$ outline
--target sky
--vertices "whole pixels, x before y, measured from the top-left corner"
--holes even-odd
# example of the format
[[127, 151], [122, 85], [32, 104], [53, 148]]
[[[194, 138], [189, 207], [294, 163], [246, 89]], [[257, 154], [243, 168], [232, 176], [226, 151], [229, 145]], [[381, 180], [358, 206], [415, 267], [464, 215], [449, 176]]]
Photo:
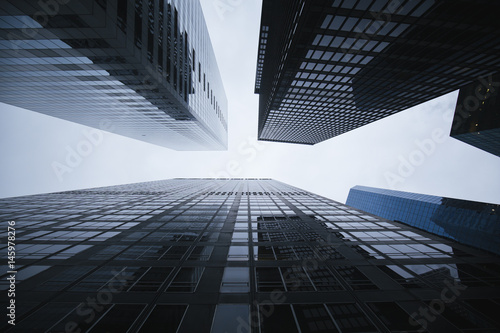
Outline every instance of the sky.
[[449, 137], [451, 122], [458, 95], [456, 91], [336, 137], [312, 146], [257, 141], [258, 95], [254, 95], [254, 89], [261, 4], [261, 0], [201, 0], [229, 104], [229, 149], [222, 152], [181, 152], [105, 132], [96, 136], [90, 154], [72, 162], [68, 172], [62, 173], [53, 167], [59, 163], [67, 165], [66, 159], [82, 142], [87, 141], [90, 128], [78, 124], [0, 103], [0, 197], [8, 197], [175, 178], [233, 177], [238, 178], [272, 178], [340, 202], [345, 203], [350, 187], [361, 185], [500, 204], [500, 158]]

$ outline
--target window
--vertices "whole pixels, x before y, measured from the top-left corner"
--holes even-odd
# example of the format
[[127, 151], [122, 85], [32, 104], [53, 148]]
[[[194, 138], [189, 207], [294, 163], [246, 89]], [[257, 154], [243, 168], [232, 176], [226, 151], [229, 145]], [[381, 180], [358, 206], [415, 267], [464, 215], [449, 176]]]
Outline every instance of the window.
[[126, 332], [134, 322], [146, 305], [140, 304], [114, 304], [110, 310], [106, 312], [104, 316], [92, 327], [91, 332]]
[[183, 318], [185, 312], [187, 308], [187, 305], [183, 305], [157, 304], [149, 315], [144, 323], [141, 327], [139, 331], [140, 333], [159, 332], [176, 332]]
[[279, 290], [284, 291], [284, 287], [279, 268], [275, 267], [257, 267], [256, 270], [257, 292], [271, 292]]
[[152, 267], [143, 275], [140, 278], [129, 290], [132, 291], [138, 291], [143, 292], [147, 291], [152, 292], [156, 292], [168, 276], [173, 269], [170, 267]]
[[337, 324], [342, 331], [346, 333], [362, 332], [366, 333], [371, 332], [378, 332], [377, 328], [373, 324], [367, 316], [362, 311], [357, 304], [351, 303], [337, 303], [335, 304], [326, 304], [327, 307], [334, 319]]
[[419, 328], [411, 325], [408, 320], [410, 317], [408, 313], [403, 310], [399, 305], [394, 302], [375, 302], [371, 303], [366, 303], [371, 309], [379, 318], [390, 331], [398, 331], [403, 330], [414, 331]]
[[167, 289], [167, 292], [194, 292], [203, 273], [205, 267], [182, 267], [177, 274]]
[[241, 331], [241, 323], [238, 318], [245, 323], [249, 323], [249, 306], [246, 304], [219, 304], [216, 309], [212, 326], [211, 332], [234, 332]]
[[359, 269], [353, 266], [340, 266], [335, 268], [348, 284], [355, 290], [378, 289], [378, 287], [373, 284]]
[[334, 323], [323, 304], [299, 305], [295, 304], [297, 305], [293, 305], [298, 322], [302, 332], [307, 332], [330, 333], [339, 332]]
[[274, 305], [274, 311], [270, 312], [267, 305], [259, 305], [259, 315], [261, 322], [260, 328], [262, 333], [286, 332], [289, 333], [298, 333], [298, 330], [295, 321], [293, 313], [289, 304], [284, 304], [282, 305]]
[[249, 292], [249, 267], [225, 267], [220, 291], [224, 293], [244, 293]]
[[247, 261], [249, 253], [248, 248], [247, 246], [230, 246], [228, 256], [228, 260], [231, 261], [239, 261], [237, 260], [243, 261]]

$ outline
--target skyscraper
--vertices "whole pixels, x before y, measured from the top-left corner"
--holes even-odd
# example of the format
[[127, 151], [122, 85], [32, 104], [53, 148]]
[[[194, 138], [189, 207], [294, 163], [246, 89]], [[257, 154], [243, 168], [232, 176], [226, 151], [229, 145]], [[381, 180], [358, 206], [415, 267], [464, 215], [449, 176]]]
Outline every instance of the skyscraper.
[[465, 244], [496, 253], [500, 255], [500, 205], [413, 193], [361, 186], [356, 186], [350, 189], [346, 204], [353, 207], [387, 219], [400, 222]]
[[450, 135], [452, 137], [466, 143], [500, 157], [500, 101], [498, 97], [500, 88], [500, 75], [496, 75], [488, 78], [479, 80], [461, 88], [460, 90]]
[[151, 143], [179, 150], [223, 150], [227, 148], [227, 101], [208, 32], [199, 1], [161, 0], [94, 0], [47, 1], [5, 0], [0, 9], [0, 101], [13, 105]]
[[[74, 191], [0, 199], [0, 214], [5, 226], [16, 230], [8, 241], [15, 244], [15, 254], [5, 258], [8, 248], [2, 246], [2, 257], [11, 272], [1, 276], [3, 290], [15, 288], [15, 296], [8, 296], [10, 309], [2, 306], [9, 316], [15, 314], [15, 327], [2, 321], [2, 332], [214, 332], [381, 332], [396, 331], [461, 332], [465, 330], [495, 331], [500, 327], [498, 315], [500, 308], [500, 258], [399, 223], [384, 220], [300, 189], [269, 179], [212, 180], [208, 179], [178, 179]], [[10, 284], [13, 275], [17, 284]]]
[[500, 25], [495, 13], [500, 12], [500, 2], [493, 0], [480, 1], [428, 0], [263, 0], [255, 92], [260, 95], [258, 136], [261, 140], [308, 144], [315, 144], [460, 88], [478, 78], [498, 72], [500, 61], [496, 51], [500, 37]]

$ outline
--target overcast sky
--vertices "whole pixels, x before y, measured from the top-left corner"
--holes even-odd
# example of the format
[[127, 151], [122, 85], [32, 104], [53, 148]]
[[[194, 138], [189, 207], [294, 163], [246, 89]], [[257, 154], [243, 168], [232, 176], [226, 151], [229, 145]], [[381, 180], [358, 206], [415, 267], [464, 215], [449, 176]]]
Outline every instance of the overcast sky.
[[70, 172], [58, 175], [53, 168], [54, 163], [64, 164], [69, 151], [86, 139], [84, 126], [0, 103], [0, 182], [0, 197], [6, 197], [182, 177], [249, 177], [272, 178], [344, 203], [351, 187], [361, 185], [494, 203], [500, 203], [500, 158], [449, 137], [452, 116], [458, 93], [454, 92], [405, 111], [313, 146], [263, 142], [257, 141], [258, 95], [253, 95], [254, 87], [261, 0], [201, 0], [229, 102], [229, 149], [225, 152], [179, 152], [106, 132], [89, 155], [74, 163]]

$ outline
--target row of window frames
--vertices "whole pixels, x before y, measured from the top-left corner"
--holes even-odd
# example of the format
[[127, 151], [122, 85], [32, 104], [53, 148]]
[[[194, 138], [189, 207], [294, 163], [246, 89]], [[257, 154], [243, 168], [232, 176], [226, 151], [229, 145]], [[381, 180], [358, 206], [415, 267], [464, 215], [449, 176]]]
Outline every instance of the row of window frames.
[[[58, 47], [65, 47], [69, 48], [71, 47], [64, 43], [59, 40], [43, 40], [33, 41], [27, 40], [25, 41], [16, 41], [16, 46], [24, 49], [33, 48], [39, 49], [42, 48], [46, 48], [50, 49]], [[217, 101], [213, 95], [213, 90], [210, 89], [210, 83], [206, 79], [206, 75], [204, 72], [203, 77], [203, 87], [204, 91], [207, 91], [207, 98], [210, 98], [211, 102], [219, 117], [223, 117], [221, 112], [220, 107]], [[10, 42], [6, 41], [2, 47], [2, 41], [0, 41], [0, 48], [10, 48]], [[199, 81], [201, 83], [201, 63], [198, 63]], [[193, 52], [193, 63], [195, 63], [194, 56], [194, 49]], [[66, 70], [64, 75], [60, 76], [67, 76], [68, 74]], [[197, 68], [193, 65], [193, 71]], [[38, 43], [35, 45], [30, 45], [34, 43]], [[206, 88], [208, 84], [208, 89]]]
[[[211, 103], [216, 111], [218, 117], [222, 120], [225, 125], [226, 121], [217, 100], [216, 99], [213, 95], [213, 90], [210, 89], [210, 84], [206, 79], [206, 75], [207, 74], [203, 73], [203, 88], [207, 93], [207, 98], [210, 98], [211, 102]], [[198, 63], [198, 82], [201, 83], [201, 63]]]
[[[253, 323], [256, 318], [259, 324], [259, 332], [267, 332], [284, 331], [293, 333], [314, 331], [343, 332], [379, 332], [365, 311], [373, 313], [387, 329], [393, 331], [408, 330], [412, 331], [416, 328], [408, 322], [409, 313], [396, 302], [367, 302], [364, 311], [358, 304], [352, 303], [305, 304], [269, 304], [258, 304], [258, 317], [252, 319], [249, 304], [217, 304], [213, 315], [209, 316], [202, 325], [206, 327], [211, 326], [211, 332], [236, 331], [241, 328], [241, 321], [235, 320], [240, 317], [244, 323]], [[145, 308], [145, 304], [108, 304], [95, 321], [91, 323], [97, 322], [90, 332], [103, 331], [114, 329], [126, 332]], [[487, 317], [490, 321], [479, 318], [461, 304], [454, 308], [446, 307], [443, 316], [459, 328], [491, 327], [492, 322], [499, 322], [494, 317], [495, 310], [485, 311], [488, 306], [498, 311], [498, 303], [488, 300], [467, 300], [467, 305], [481, 304], [478, 311]], [[139, 332], [164, 331], [176, 331], [180, 325], [189, 306], [184, 304], [156, 304], [152, 311], [147, 315], [145, 322], [141, 326]], [[49, 303], [20, 325], [33, 324], [46, 328], [54, 323], [48, 321], [55, 317], [62, 318], [51, 330], [61, 330], [66, 323], [74, 321], [79, 328], [88, 329], [91, 324], [83, 322], [86, 318], [76, 312], [77, 307], [71, 307], [68, 314], [68, 303]], [[423, 301], [426, 306], [431, 306], [432, 301]]]
[[363, 18], [349, 17], [338, 15], [327, 15], [321, 26], [321, 29], [350, 32], [355, 33], [359, 36], [368, 36], [368, 37], [377, 35], [382, 36], [399, 37], [409, 26], [409, 24], [401, 23], [377, 21]]
[[[318, 83], [347, 83], [351, 84], [352, 79], [351, 75], [356, 74], [362, 67], [354, 67], [341, 65], [335, 66], [333, 65], [328, 65], [329, 68], [331, 66], [331, 70], [318, 72], [319, 71], [310, 71], [302, 69], [304, 71], [300, 71], [295, 74], [295, 79], [301, 79], [293, 81], [291, 85], [297, 85], [302, 79], [304, 83], [307, 81]], [[335, 70], [335, 72], [331, 71]]]
[[[337, 74], [354, 75], [361, 69], [360, 67], [340, 66], [309, 62], [308, 63], [304, 62], [301, 66], [302, 70], [308, 69], [312, 71], [299, 72], [296, 74], [296, 78], [304, 79], [303, 83], [300, 85], [298, 80], [293, 82], [292, 86], [296, 85], [303, 86], [306, 82], [310, 81], [309, 85], [314, 84], [321, 84], [317, 81], [321, 81], [332, 82], [330, 81], [348, 83], [351, 81], [351, 77], [347, 76], [340, 76]], [[421, 90], [433, 91], [437, 89], [436, 84], [449, 84], [453, 83], [457, 84], [465, 83], [465, 81], [460, 79], [445, 77], [435, 77], [425, 78], [421, 75], [422, 79], [420, 80], [428, 84], [431, 82], [433, 86], [415, 84], [411, 84], [412, 88], [418, 87]], [[479, 73], [481, 70], [470, 70], [468, 74], [475, 72]], [[328, 75], [331, 71], [335, 71], [336, 75]], [[410, 81], [419, 80], [416, 76]], [[325, 70], [320, 70], [317, 68], [325, 68]]]
[[[326, 329], [330, 332], [338, 332], [338, 328], [351, 332], [374, 332], [378, 331], [366, 314], [356, 303], [309, 304], [277, 304], [273, 306], [271, 312], [268, 305], [259, 305], [258, 318], [252, 319], [249, 304], [218, 304], [208, 322], [202, 324], [211, 327], [211, 332], [236, 331], [241, 328], [241, 322], [235, 319], [240, 318], [245, 323], [251, 323], [254, 319], [258, 320], [260, 333], [283, 330], [287, 332], [298, 333], [300, 328], [303, 332], [317, 331]], [[49, 303], [20, 324], [20, 329], [41, 328], [56, 331], [67, 329], [67, 323], [75, 323], [75, 327], [93, 332], [99, 332], [113, 330], [124, 332], [131, 327], [145, 308], [146, 304], [105, 304], [103, 310], [97, 313], [97, 318], [89, 323], [87, 317], [80, 315], [77, 306], [70, 307], [68, 312], [68, 303]], [[156, 331], [177, 331], [181, 324], [189, 306], [184, 304], [156, 304], [138, 331], [142, 333]], [[398, 317], [407, 318], [408, 314], [394, 302], [367, 303], [371, 308], [384, 322], [390, 329], [403, 328], [408, 328], [408, 324], [404, 327], [400, 327], [402, 320], [393, 320]], [[63, 319], [54, 324], [54, 317]]]
[[331, 62], [342, 62], [346, 63], [355, 64], [366, 65], [375, 57], [366, 55], [352, 54], [347, 52], [339, 52], [316, 50], [309, 50], [306, 56], [306, 60], [319, 60]]
[[328, 35], [317, 35], [313, 42], [313, 46], [317, 46], [336, 49], [341, 49], [348, 53], [355, 51], [357, 52], [362, 51], [379, 53], [383, 51], [389, 44], [388, 42], [383, 42], [367, 40], [368, 39], [356, 38], [335, 37]]
[[290, 87], [287, 92], [291, 94], [295, 94], [305, 96], [305, 95], [312, 96], [327, 96], [332, 97], [332, 95], [336, 94], [343, 92], [352, 92], [352, 88], [351, 85], [337, 85], [325, 83], [321, 83], [323, 84], [319, 84], [317, 88], [312, 87], [310, 88], [298, 88]]
[[[373, 323], [357, 304], [343, 303], [345, 304], [295, 304], [291, 306], [287, 304], [275, 306], [273, 312], [269, 314], [269, 307], [265, 305], [260, 305], [261, 327], [261, 332], [274, 332], [283, 329], [287, 332], [295, 333], [306, 332], [380, 332]], [[395, 302], [367, 302], [367, 310], [375, 314], [388, 331], [407, 331], [416, 332], [419, 326], [412, 325], [407, 319], [411, 316], [402, 306]], [[492, 322], [485, 321], [460, 304], [453, 307], [446, 305], [442, 316], [461, 329], [474, 328], [493, 327]], [[422, 307], [428, 310], [434, 301], [423, 301]]]
[[[360, 105], [360, 101], [367, 104], [372, 103], [375, 101], [381, 101], [385, 102], [379, 107], [375, 106], [367, 109], [369, 111], [385, 112], [387, 114], [391, 114], [397, 112], [398, 108], [408, 108], [408, 100], [402, 100], [400, 97], [404, 96], [411, 97], [411, 101], [424, 101], [430, 97], [428, 96], [435, 96], [439, 92], [445, 92], [449, 89], [445, 88], [440, 89], [431, 87], [424, 89], [427, 91], [415, 92], [410, 92], [402, 91], [396, 95], [386, 96], [380, 94], [376, 95], [366, 94], [360, 97], [356, 104]], [[339, 97], [338, 102], [345, 98], [351, 98], [352, 94], [348, 93], [342, 93], [339, 91], [332, 93], [334, 91], [314, 90], [310, 89], [305, 93], [290, 93], [285, 96], [288, 99], [292, 98], [299, 99], [303, 101], [325, 102], [335, 97]], [[345, 104], [344, 108], [357, 109], [354, 105], [350, 106]]]
[[[120, 253], [114, 260], [178, 260], [182, 259], [189, 249], [190, 245], [179, 245], [133, 246], [127, 249], [127, 245], [113, 245], [93, 255], [88, 259], [93, 260], [106, 260]], [[317, 248], [306, 245], [300, 245], [266, 246], [261, 245], [253, 247], [255, 259], [280, 260], [295, 260], [299, 258], [316, 256], [322, 254], [336, 257], [340, 257], [334, 248], [326, 246], [322, 246]], [[230, 245], [227, 259], [230, 261], [247, 261], [249, 254], [249, 247], [246, 245]], [[208, 260], [214, 250], [214, 246], [210, 245], [197, 245], [189, 253], [188, 260]], [[52, 253], [58, 249], [56, 245], [47, 247], [47, 245], [36, 245], [42, 248], [36, 252], [30, 251], [33, 254], [37, 253], [37, 256], [41, 257]]]
[[[334, 91], [326, 90], [320, 90], [310, 89], [304, 93], [292, 92], [288, 92], [283, 98], [290, 99], [294, 99], [304, 101], [305, 103], [310, 102], [316, 102], [314, 103], [323, 102], [327, 102], [332, 100], [332, 98], [336, 98], [339, 102], [341, 101], [345, 103], [350, 100], [353, 100], [353, 96], [351, 92]], [[348, 107], [352, 109], [356, 108], [354, 105], [350, 106], [346, 105]]]
[[[124, 291], [137, 292], [157, 292], [162, 284], [171, 277], [174, 267], [104, 267], [89, 275], [67, 290], [75, 292], [96, 292], [106, 288], [112, 284], [122, 283]], [[331, 291], [344, 289], [327, 267], [319, 267], [314, 270], [305, 270], [299, 267], [287, 267], [275, 268], [259, 267], [255, 269], [257, 292], [269, 292], [277, 290], [286, 291]], [[248, 293], [250, 289], [250, 267], [225, 267], [223, 273], [220, 288], [220, 293]], [[181, 267], [167, 285], [165, 292], [195, 292], [206, 267]], [[91, 267], [73, 267], [43, 283], [37, 285], [35, 290], [44, 291], [55, 291], [64, 289], [80, 276], [90, 271]], [[369, 279], [356, 268], [352, 266], [336, 268], [354, 289], [378, 289]], [[210, 268], [211, 274], [216, 269], [222, 270], [222, 268]]]
[[[333, 79], [333, 75], [328, 75], [322, 80], [310, 80], [312, 81], [304, 80], [295, 80], [290, 84], [290, 88], [295, 88], [293, 89], [289, 89], [289, 92], [296, 93], [304, 93], [308, 91], [307, 88], [316, 89], [323, 89], [335, 91], [343, 91], [347, 90], [352, 91], [351, 84], [346, 82], [348, 84], [338, 84], [336, 80], [330, 80], [329, 77]], [[300, 90], [297, 88], [306, 88]]]
[[[101, 305], [100, 311], [93, 311], [95, 318], [89, 321], [86, 312], [90, 308], [82, 308], [81, 304], [77, 306], [70, 308], [68, 313], [68, 303], [48, 303], [43, 307], [18, 325], [21, 330], [25, 329], [30, 331], [43, 329], [52, 332], [67, 331], [76, 329], [87, 332], [127, 332], [144, 310], [147, 304], [116, 304], [110, 303]], [[154, 308], [147, 316], [147, 318], [140, 328], [138, 332], [145, 333], [160, 331], [176, 331], [182, 320], [188, 305], [157, 304]], [[81, 315], [83, 311], [86, 315]]]

